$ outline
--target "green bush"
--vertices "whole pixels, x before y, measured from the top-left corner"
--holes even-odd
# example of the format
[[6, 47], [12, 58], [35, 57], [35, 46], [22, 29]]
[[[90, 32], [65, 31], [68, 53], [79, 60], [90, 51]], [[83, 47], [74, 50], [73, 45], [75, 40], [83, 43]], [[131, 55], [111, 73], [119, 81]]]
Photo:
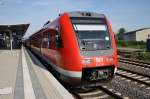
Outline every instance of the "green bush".
[[131, 54], [131, 58], [143, 60], [149, 60], [150, 58], [150, 52], [134, 52], [132, 53]]
[[142, 41], [136, 42], [138, 41], [116, 41], [117, 47], [122, 47], [135, 48], [142, 49], [146, 49], [146, 43]]

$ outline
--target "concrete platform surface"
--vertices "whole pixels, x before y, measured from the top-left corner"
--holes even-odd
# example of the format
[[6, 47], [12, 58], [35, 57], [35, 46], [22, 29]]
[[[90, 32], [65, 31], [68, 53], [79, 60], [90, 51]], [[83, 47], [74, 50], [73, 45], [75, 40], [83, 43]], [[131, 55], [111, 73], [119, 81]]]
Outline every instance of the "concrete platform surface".
[[6, 50], [1, 50], [0, 53], [0, 99], [13, 99], [13, 96], [14, 90], [13, 90], [15, 86], [16, 76], [18, 64], [20, 60], [19, 59], [20, 54], [20, 50], [12, 50], [14, 51]]
[[31, 52], [22, 47], [22, 49], [20, 50], [8, 51], [10, 50], [1, 50], [0, 53], [0, 99], [73, 99], [73, 96], [60, 84], [46, 68], [41, 64]]
[[[32, 65], [29, 65], [29, 67], [32, 66], [33, 70], [35, 73], [41, 86], [42, 87], [45, 94], [48, 99], [73, 99], [73, 96], [60, 84], [48, 70], [41, 64], [33, 54], [29, 51], [28, 52], [29, 54], [27, 54], [27, 49], [26, 51], [25, 49], [26, 57], [27, 59], [28, 57], [27, 63], [29, 63]], [[28, 56], [29, 55], [30, 55], [30, 57]]]

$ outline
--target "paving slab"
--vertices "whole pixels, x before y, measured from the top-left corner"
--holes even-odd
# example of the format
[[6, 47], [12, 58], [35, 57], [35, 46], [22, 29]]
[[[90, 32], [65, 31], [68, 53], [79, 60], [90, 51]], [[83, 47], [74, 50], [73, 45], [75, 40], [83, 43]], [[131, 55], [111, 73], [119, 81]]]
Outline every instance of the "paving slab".
[[0, 53], [0, 99], [73, 99], [73, 97], [54, 77], [38, 60], [30, 51], [23, 47], [22, 48], [21, 50], [12, 50], [14, 51], [6, 50], [1, 50]]
[[17, 69], [19, 60], [20, 52], [20, 50], [12, 50], [14, 51], [6, 50], [1, 50], [0, 53], [0, 99], [13, 99], [14, 91], [15, 84], [16, 78]]
[[[74, 98], [59, 82], [55, 77], [54, 79], [54, 76], [44, 67], [32, 53], [28, 50], [29, 51], [25, 50], [27, 56], [25, 57], [28, 57], [30, 63], [34, 71], [37, 76], [39, 83], [40, 83], [43, 90], [47, 98], [48, 99], [74, 99]], [[30, 58], [29, 56], [30, 54]]]

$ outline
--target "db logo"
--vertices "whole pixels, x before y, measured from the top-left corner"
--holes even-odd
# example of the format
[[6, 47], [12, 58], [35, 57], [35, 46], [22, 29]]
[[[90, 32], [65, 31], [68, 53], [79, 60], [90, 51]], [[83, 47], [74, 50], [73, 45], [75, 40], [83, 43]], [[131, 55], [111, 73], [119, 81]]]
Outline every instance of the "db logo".
[[96, 62], [98, 63], [103, 62], [103, 58], [96, 58]]

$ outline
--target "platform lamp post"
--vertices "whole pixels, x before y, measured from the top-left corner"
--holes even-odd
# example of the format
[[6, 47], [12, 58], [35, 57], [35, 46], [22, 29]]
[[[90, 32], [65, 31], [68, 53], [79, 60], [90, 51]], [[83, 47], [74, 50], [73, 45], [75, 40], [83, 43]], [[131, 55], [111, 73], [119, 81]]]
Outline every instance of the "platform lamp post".
[[147, 44], [147, 51], [149, 51], [150, 53], [150, 34], [148, 35]]
[[13, 40], [12, 36], [12, 32], [9, 25], [8, 26], [8, 31], [10, 35], [10, 49], [12, 52], [12, 44]]
[[10, 32], [10, 40], [11, 50], [12, 52], [12, 44], [13, 40], [12, 36], [12, 32]]

